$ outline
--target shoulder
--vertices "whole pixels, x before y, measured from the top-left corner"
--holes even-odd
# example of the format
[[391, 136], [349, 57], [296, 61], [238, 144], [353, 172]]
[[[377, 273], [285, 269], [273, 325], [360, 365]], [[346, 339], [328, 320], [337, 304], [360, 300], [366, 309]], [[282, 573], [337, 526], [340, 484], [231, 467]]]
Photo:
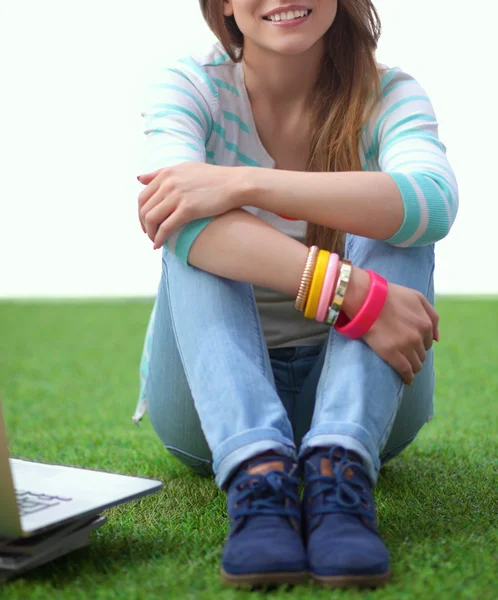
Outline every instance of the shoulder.
[[379, 76], [381, 94], [377, 104], [377, 116], [379, 111], [383, 111], [401, 103], [416, 101], [429, 102], [428, 94], [417, 79], [402, 69], [398, 66], [392, 67], [382, 64], [378, 64], [377, 68]]
[[202, 51], [180, 57], [161, 70], [158, 77], [160, 83], [186, 87], [194, 94], [198, 94], [213, 108], [218, 104], [220, 95], [220, 87], [232, 87], [236, 86], [234, 69], [235, 65], [219, 42], [211, 45]]

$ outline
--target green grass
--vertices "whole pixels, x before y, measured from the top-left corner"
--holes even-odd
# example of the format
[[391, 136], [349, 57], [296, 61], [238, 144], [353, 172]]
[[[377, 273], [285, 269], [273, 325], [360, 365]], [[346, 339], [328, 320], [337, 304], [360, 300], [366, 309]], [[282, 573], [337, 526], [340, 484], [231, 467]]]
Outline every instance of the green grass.
[[382, 591], [331, 591], [311, 585], [268, 592], [237, 591], [224, 587], [218, 579], [219, 562], [227, 527], [223, 495], [210, 480], [197, 478], [165, 452], [146, 418], [138, 429], [131, 422], [138, 389], [138, 363], [152, 301], [34, 302], [0, 302], [0, 383], [13, 455], [159, 478], [166, 482], [162, 493], [107, 511], [109, 522], [92, 535], [92, 544], [1, 587], [1, 598], [20, 599], [195, 598], [276, 598], [297, 599], [418, 598], [495, 600], [498, 596], [497, 476], [498, 366], [498, 300], [440, 299], [437, 306], [441, 316], [441, 341], [437, 348], [436, 420], [426, 426], [415, 443], [383, 470], [376, 491], [381, 532], [391, 552], [394, 574], [392, 582]]

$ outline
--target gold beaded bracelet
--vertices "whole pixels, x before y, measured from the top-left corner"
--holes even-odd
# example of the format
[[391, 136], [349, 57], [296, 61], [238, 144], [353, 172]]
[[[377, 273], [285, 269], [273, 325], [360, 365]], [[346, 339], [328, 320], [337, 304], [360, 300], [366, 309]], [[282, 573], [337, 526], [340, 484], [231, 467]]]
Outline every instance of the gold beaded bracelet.
[[319, 251], [319, 247], [315, 245], [309, 248], [308, 258], [306, 262], [295, 303], [295, 309], [303, 313], [305, 307], [309, 292], [313, 275], [317, 260]]

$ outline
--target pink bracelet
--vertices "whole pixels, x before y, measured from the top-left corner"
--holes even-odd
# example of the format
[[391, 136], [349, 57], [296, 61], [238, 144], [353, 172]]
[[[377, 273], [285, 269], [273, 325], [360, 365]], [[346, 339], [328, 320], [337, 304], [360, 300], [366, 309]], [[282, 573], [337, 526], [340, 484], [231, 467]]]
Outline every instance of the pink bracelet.
[[388, 292], [388, 284], [386, 280], [375, 272], [368, 270], [367, 272], [370, 278], [370, 288], [364, 303], [354, 318], [350, 321], [342, 311], [335, 325], [335, 327], [338, 332], [351, 339], [358, 339], [364, 336], [371, 328], [379, 316], [384, 306]]
[[339, 256], [335, 253], [331, 253], [329, 259], [321, 292], [317, 312], [315, 318], [316, 321], [320, 322], [324, 322], [327, 316], [332, 294], [334, 289], [339, 261]]

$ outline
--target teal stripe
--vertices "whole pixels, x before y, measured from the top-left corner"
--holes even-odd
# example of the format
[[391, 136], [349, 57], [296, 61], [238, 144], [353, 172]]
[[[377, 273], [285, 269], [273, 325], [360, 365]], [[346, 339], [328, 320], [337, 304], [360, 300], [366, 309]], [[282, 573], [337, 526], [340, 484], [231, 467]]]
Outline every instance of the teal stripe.
[[211, 151], [206, 151], [206, 159], [212, 164], [216, 165], [217, 163], [215, 159], [215, 153]]
[[392, 86], [391, 86], [387, 89], [383, 90], [382, 98], [384, 99], [389, 96], [392, 92], [399, 88], [409, 84], [413, 84], [415, 80], [404, 80]]
[[203, 131], [206, 135], [207, 138], [209, 134], [205, 131], [205, 127], [203, 123], [194, 113], [180, 105], [174, 104], [164, 104], [162, 103], [154, 105], [154, 108], [163, 108], [167, 109], [167, 110], [156, 113], [150, 117], [151, 121], [153, 119], [159, 118], [173, 114], [181, 113], [186, 115], [199, 124]]
[[396, 233], [385, 241], [393, 245], [400, 244], [407, 241], [415, 232], [419, 225], [421, 216], [419, 199], [408, 176], [400, 173], [390, 173], [401, 193], [404, 205], [405, 211], [403, 223]]
[[238, 97], [240, 97], [240, 95], [237, 89], [233, 86], [229, 84], [225, 81], [218, 78], [213, 77], [212, 80], [218, 87], [225, 89], [229, 91]]
[[172, 131], [173, 132], [178, 133], [184, 136], [188, 137], [197, 141], [201, 144], [201, 147], [204, 147], [205, 142], [198, 136], [190, 132], [169, 127], [168, 128], [167, 130], [162, 130], [164, 133]]
[[193, 59], [189, 58], [183, 58], [178, 61], [185, 64], [191, 68], [195, 72], [197, 76], [205, 82], [211, 92], [218, 100], [219, 94], [210, 77], [206, 73]]
[[213, 132], [217, 133], [224, 141], [226, 148], [231, 151], [237, 154], [238, 159], [243, 163], [252, 166], [260, 166], [260, 164], [256, 161], [250, 157], [240, 152], [238, 147], [234, 142], [227, 141], [226, 136], [226, 132], [224, 128], [217, 123], [213, 121]]
[[430, 173], [425, 173], [426, 177], [437, 185], [439, 186], [447, 200], [453, 220], [456, 215], [458, 199], [457, 192], [455, 188], [453, 188], [446, 178], [440, 174], [431, 171]]
[[189, 84], [193, 86], [194, 85], [188, 76], [186, 75], [181, 71], [177, 69], [173, 68], [169, 68], [165, 70], [171, 72], [172, 72], [180, 76], [184, 79], [189, 82]]
[[188, 254], [193, 243], [197, 237], [202, 231], [211, 221], [215, 217], [209, 217], [201, 219], [195, 220], [188, 223], [184, 226], [178, 236], [175, 248], [175, 255], [188, 265]]
[[158, 84], [154, 87], [170, 89], [180, 92], [193, 100], [205, 118], [208, 129], [209, 131], [211, 128], [211, 119], [209, 115], [205, 109], [199, 101], [197, 97], [190, 93], [189, 91], [182, 87], [170, 84]]
[[[423, 168], [427, 165], [437, 168], [443, 171], [448, 174], [454, 183], [448, 180], [445, 180], [448, 185], [455, 187], [456, 181], [454, 174], [451, 170], [434, 161], [425, 160], [424, 158], [420, 160], [416, 160], [406, 161], [403, 163], [398, 164], [391, 170], [396, 170], [409, 165], [417, 165], [422, 169], [417, 169], [417, 171], [424, 170]], [[435, 173], [442, 177], [444, 177], [441, 174]], [[431, 175], [433, 172], [431, 170]]]
[[225, 145], [228, 150], [233, 151], [241, 162], [249, 166], [260, 166], [260, 164], [256, 161], [250, 157], [240, 152], [237, 145], [229, 141], [225, 141]]
[[394, 77], [398, 70], [396, 68], [392, 69], [391, 69], [385, 74], [380, 83], [382, 91], [384, 91], [387, 87]]
[[228, 61], [230, 57], [229, 56], [228, 54], [224, 54], [222, 55], [216, 59], [215, 59], [210, 63], [209, 63], [204, 66], [217, 66], [224, 63]]
[[421, 246], [433, 243], [445, 237], [449, 231], [450, 225], [446, 209], [441, 200], [441, 192], [437, 189], [437, 185], [431, 178], [421, 174], [414, 175], [414, 177], [421, 189], [427, 202], [429, 212], [428, 227], [422, 236], [416, 240], [414, 245]]
[[418, 100], [423, 101], [430, 102], [427, 96], [418, 95], [420, 96], [410, 96], [401, 100], [397, 102], [384, 112], [380, 118], [378, 122], [374, 131], [372, 144], [366, 154], [366, 160], [368, 160], [374, 156], [377, 153], [379, 144], [379, 133], [383, 123], [387, 118], [391, 114], [396, 110], [402, 106], [411, 102]]
[[422, 153], [425, 155], [431, 155], [436, 156], [441, 159], [441, 157], [445, 159], [445, 155], [440, 152], [435, 152], [424, 149], [410, 149], [404, 150], [399, 152], [391, 157], [389, 159], [384, 166], [384, 170], [388, 171], [390, 167], [388, 167], [392, 160], [398, 157], [406, 154], [417, 153]]
[[248, 125], [237, 115], [231, 112], [227, 111], [223, 111], [224, 116], [226, 119], [237, 123], [241, 129], [243, 131], [248, 134], [250, 134], [250, 131]]
[[435, 135], [428, 132], [420, 132], [409, 130], [405, 130], [391, 137], [387, 146], [383, 148], [378, 158], [379, 165], [387, 152], [394, 146], [401, 141], [416, 139], [423, 140], [433, 144], [445, 153], [445, 149], [440, 141]]
[[425, 122], [430, 122], [434, 123], [437, 122], [436, 118], [432, 115], [427, 114], [423, 113], [415, 113], [405, 117], [401, 119], [388, 130], [384, 134], [382, 139], [382, 143], [387, 143], [387, 139], [390, 133], [391, 133], [396, 129], [413, 121], [422, 120]]

